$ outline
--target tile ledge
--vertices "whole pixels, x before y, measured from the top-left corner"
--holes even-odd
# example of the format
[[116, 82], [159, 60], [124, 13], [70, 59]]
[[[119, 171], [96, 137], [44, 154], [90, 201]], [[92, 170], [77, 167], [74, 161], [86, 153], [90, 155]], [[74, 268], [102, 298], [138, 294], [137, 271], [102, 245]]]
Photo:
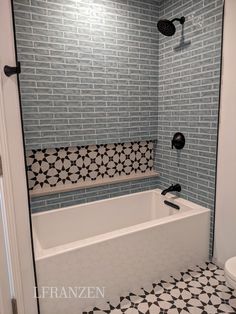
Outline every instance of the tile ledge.
[[106, 178], [100, 179], [93, 181], [89, 181], [81, 182], [73, 184], [67, 184], [59, 186], [32, 190], [30, 192], [30, 197], [34, 197], [46, 195], [50, 194], [59, 193], [76, 190], [84, 188], [88, 188], [93, 187], [109, 184], [117, 183], [121, 182], [130, 181], [148, 178], [154, 177], [158, 177], [160, 173], [153, 171], [147, 171], [149, 172], [135, 174], [124, 176], [119, 176], [111, 178]]

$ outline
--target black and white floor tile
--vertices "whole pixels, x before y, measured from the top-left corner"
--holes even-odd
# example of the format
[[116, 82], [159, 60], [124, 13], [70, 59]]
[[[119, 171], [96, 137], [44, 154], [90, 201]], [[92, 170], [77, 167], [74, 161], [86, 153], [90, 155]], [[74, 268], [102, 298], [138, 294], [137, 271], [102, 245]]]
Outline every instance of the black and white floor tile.
[[174, 314], [209, 314], [232, 313], [236, 314], [236, 291], [232, 289], [226, 284], [223, 270], [211, 263], [207, 263], [192, 268], [187, 271], [152, 284], [150, 287], [145, 287], [136, 292], [120, 298], [116, 302], [108, 303], [100, 308], [94, 308], [82, 314], [123, 314]]

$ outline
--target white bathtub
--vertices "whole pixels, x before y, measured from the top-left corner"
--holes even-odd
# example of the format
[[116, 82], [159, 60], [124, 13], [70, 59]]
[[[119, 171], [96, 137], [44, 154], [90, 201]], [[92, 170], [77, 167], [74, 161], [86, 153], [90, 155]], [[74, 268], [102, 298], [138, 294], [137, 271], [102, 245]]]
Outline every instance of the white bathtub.
[[[45, 286], [62, 288], [75, 287], [105, 287], [105, 298], [87, 298], [52, 299], [48, 297], [40, 299], [40, 303], [42, 314], [80, 314], [86, 307], [98, 305], [105, 300], [109, 300], [166, 276], [185, 269], [190, 266], [198, 264], [208, 259], [209, 231], [209, 210], [190, 202], [170, 195], [164, 196], [160, 195], [160, 190], [154, 190], [65, 208], [41, 213], [33, 214], [33, 226], [39, 295]], [[180, 206], [180, 210], [176, 210], [163, 203], [167, 199]]]

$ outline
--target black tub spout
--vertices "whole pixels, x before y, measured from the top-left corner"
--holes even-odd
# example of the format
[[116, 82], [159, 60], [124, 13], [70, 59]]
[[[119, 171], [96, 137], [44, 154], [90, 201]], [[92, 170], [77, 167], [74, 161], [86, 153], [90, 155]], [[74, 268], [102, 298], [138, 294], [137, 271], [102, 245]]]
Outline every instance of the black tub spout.
[[160, 193], [163, 195], [165, 195], [169, 192], [176, 192], [174, 191], [179, 192], [181, 191], [181, 187], [180, 184], [174, 184], [176, 185], [171, 185], [169, 188], [165, 189]]

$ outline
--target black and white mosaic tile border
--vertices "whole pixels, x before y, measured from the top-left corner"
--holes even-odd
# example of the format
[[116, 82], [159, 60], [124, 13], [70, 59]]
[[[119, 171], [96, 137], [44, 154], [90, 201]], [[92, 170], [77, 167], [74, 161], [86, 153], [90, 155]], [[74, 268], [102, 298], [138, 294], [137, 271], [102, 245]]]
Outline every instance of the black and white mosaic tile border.
[[27, 152], [27, 172], [30, 190], [41, 189], [52, 187], [56, 187], [67, 184], [93, 181], [104, 178], [113, 178], [119, 176], [125, 176], [133, 174], [144, 173], [153, 169], [153, 141], [143, 141], [141, 142], [132, 142], [120, 144], [90, 145], [81, 147], [52, 148], [40, 150], [31, 150]]
[[205, 263], [205, 264], [191, 268], [187, 271], [178, 274], [165, 280], [154, 283], [148, 287], [145, 287], [136, 292], [120, 298], [113, 302], [104, 304], [105, 307], [89, 309], [82, 314], [130, 314], [180, 314], [203, 314], [236, 313], [236, 291], [227, 286], [224, 275], [224, 271], [211, 263]]

